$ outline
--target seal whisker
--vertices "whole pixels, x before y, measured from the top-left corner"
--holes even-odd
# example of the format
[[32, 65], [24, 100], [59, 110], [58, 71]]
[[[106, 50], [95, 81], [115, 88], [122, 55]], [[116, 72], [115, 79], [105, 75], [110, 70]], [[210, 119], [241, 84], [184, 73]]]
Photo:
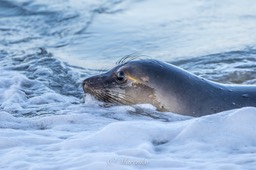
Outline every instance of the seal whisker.
[[117, 99], [116, 96], [109, 94], [111, 93], [106, 93], [106, 95], [109, 99], [111, 101], [117, 104], [121, 104], [119, 100], [118, 101], [118, 97]]
[[[112, 95], [116, 95], [115, 96], [120, 98], [123, 97], [122, 98], [126, 97], [130, 99], [128, 100], [132, 100], [130, 101], [134, 100], [134, 97], [131, 96], [127, 94], [120, 92], [112, 91], [108, 91], [112, 93]], [[122, 95], [123, 96], [121, 96], [121, 95]], [[132, 103], [132, 102], [131, 101], [131, 103]]]
[[126, 103], [130, 104], [133, 104], [133, 102], [130, 102], [133, 100], [129, 100], [125, 98], [123, 98], [127, 96], [123, 94], [123, 96], [117, 95], [120, 94], [116, 92], [116, 94], [114, 94], [108, 93], [108, 96], [112, 98], [112, 99], [116, 101], [120, 104], [126, 104], [124, 103], [128, 104]]
[[120, 60], [116, 62], [116, 65], [119, 65], [124, 64], [130, 61], [137, 59], [138, 58], [137, 54], [135, 57], [135, 53], [133, 53], [131, 54], [125, 55], [125, 56], [120, 59]]
[[109, 102], [117, 104], [123, 104], [112, 96], [108, 95], [107, 95], [109, 100]]
[[106, 92], [111, 93], [117, 95], [121, 95], [131, 97], [129, 95], [121, 92], [114, 91], [106, 90]]
[[103, 96], [100, 90], [94, 90], [96, 89], [90, 91], [90, 93], [97, 99], [101, 101], [106, 101], [106, 99], [104, 99], [104, 94]]

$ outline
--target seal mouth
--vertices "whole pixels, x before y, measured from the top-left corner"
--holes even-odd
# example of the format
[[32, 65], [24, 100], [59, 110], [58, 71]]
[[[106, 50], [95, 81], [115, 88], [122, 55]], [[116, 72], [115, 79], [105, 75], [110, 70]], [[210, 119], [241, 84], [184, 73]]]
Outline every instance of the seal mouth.
[[134, 103], [131, 101], [135, 99], [132, 99], [124, 93], [117, 90], [113, 90], [109, 89], [104, 86], [99, 86], [99, 88], [97, 88], [98, 86], [92, 82], [94, 81], [90, 79], [92, 78], [87, 78], [89, 79], [85, 79], [82, 84], [83, 86], [84, 93], [90, 94], [91, 95], [96, 99], [103, 102], [120, 105], [120, 104], [124, 105], [128, 104], [129, 105]]
[[82, 85], [84, 93], [88, 92], [86, 91], [89, 90], [89, 87], [87, 83], [87, 79], [83, 81]]

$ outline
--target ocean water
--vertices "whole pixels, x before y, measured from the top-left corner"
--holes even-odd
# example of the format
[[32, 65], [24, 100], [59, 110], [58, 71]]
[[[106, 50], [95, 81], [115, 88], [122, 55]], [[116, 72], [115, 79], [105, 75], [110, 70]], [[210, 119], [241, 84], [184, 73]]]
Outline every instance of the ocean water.
[[202, 77], [218, 82], [231, 84], [256, 84], [256, 3], [249, 0], [192, 0], [164, 0], [158, 1], [148, 0], [0, 0], [0, 138], [0, 169], [86, 169], [90, 170], [101, 169], [133, 170], [138, 169], [196, 169], [232, 169], [236, 170], [245, 169], [256, 169], [256, 108], [250, 107], [237, 109], [197, 118], [188, 117], [166, 112], [159, 112], [152, 106], [147, 104], [131, 106], [123, 106], [103, 107], [102, 103], [83, 93], [81, 84], [84, 79], [113, 67], [118, 60], [127, 55], [158, 59], [174, 64]]

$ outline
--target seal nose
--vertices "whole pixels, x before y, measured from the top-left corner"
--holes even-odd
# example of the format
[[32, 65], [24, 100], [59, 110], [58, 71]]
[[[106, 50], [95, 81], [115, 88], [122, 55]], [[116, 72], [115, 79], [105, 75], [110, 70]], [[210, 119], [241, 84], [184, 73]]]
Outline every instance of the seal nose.
[[87, 88], [91, 83], [90, 80], [86, 79], [85, 79], [82, 84], [83, 86], [83, 87]]
[[86, 91], [89, 87], [89, 85], [87, 84], [89, 84], [87, 79], [85, 79], [82, 84], [83, 86], [84, 91]]
[[93, 77], [86, 78], [82, 83], [84, 92], [89, 92], [95, 89], [100, 88], [101, 88], [102, 84], [101, 86], [102, 82], [102, 77], [100, 76], [91, 76]]
[[85, 79], [82, 84], [83, 86], [84, 91], [86, 91], [90, 90], [90, 89], [93, 85], [92, 80], [91, 82], [90, 78], [86, 79]]
[[86, 80], [84, 80], [82, 84], [83, 88], [86, 84]]

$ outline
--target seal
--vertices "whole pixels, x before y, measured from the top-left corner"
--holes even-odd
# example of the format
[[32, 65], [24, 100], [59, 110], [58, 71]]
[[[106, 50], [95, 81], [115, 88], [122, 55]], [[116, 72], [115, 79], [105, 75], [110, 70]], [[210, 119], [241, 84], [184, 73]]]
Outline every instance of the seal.
[[167, 111], [179, 114], [196, 117], [212, 114], [227, 110], [249, 106], [256, 106], [256, 86], [250, 85], [227, 85], [214, 82], [204, 79], [175, 66], [161, 61], [150, 59], [136, 59], [118, 65], [109, 71], [105, 73], [88, 78], [83, 81], [83, 88], [85, 92], [90, 94], [99, 100], [109, 103], [128, 105], [148, 103], [153, 105], [160, 111]]

